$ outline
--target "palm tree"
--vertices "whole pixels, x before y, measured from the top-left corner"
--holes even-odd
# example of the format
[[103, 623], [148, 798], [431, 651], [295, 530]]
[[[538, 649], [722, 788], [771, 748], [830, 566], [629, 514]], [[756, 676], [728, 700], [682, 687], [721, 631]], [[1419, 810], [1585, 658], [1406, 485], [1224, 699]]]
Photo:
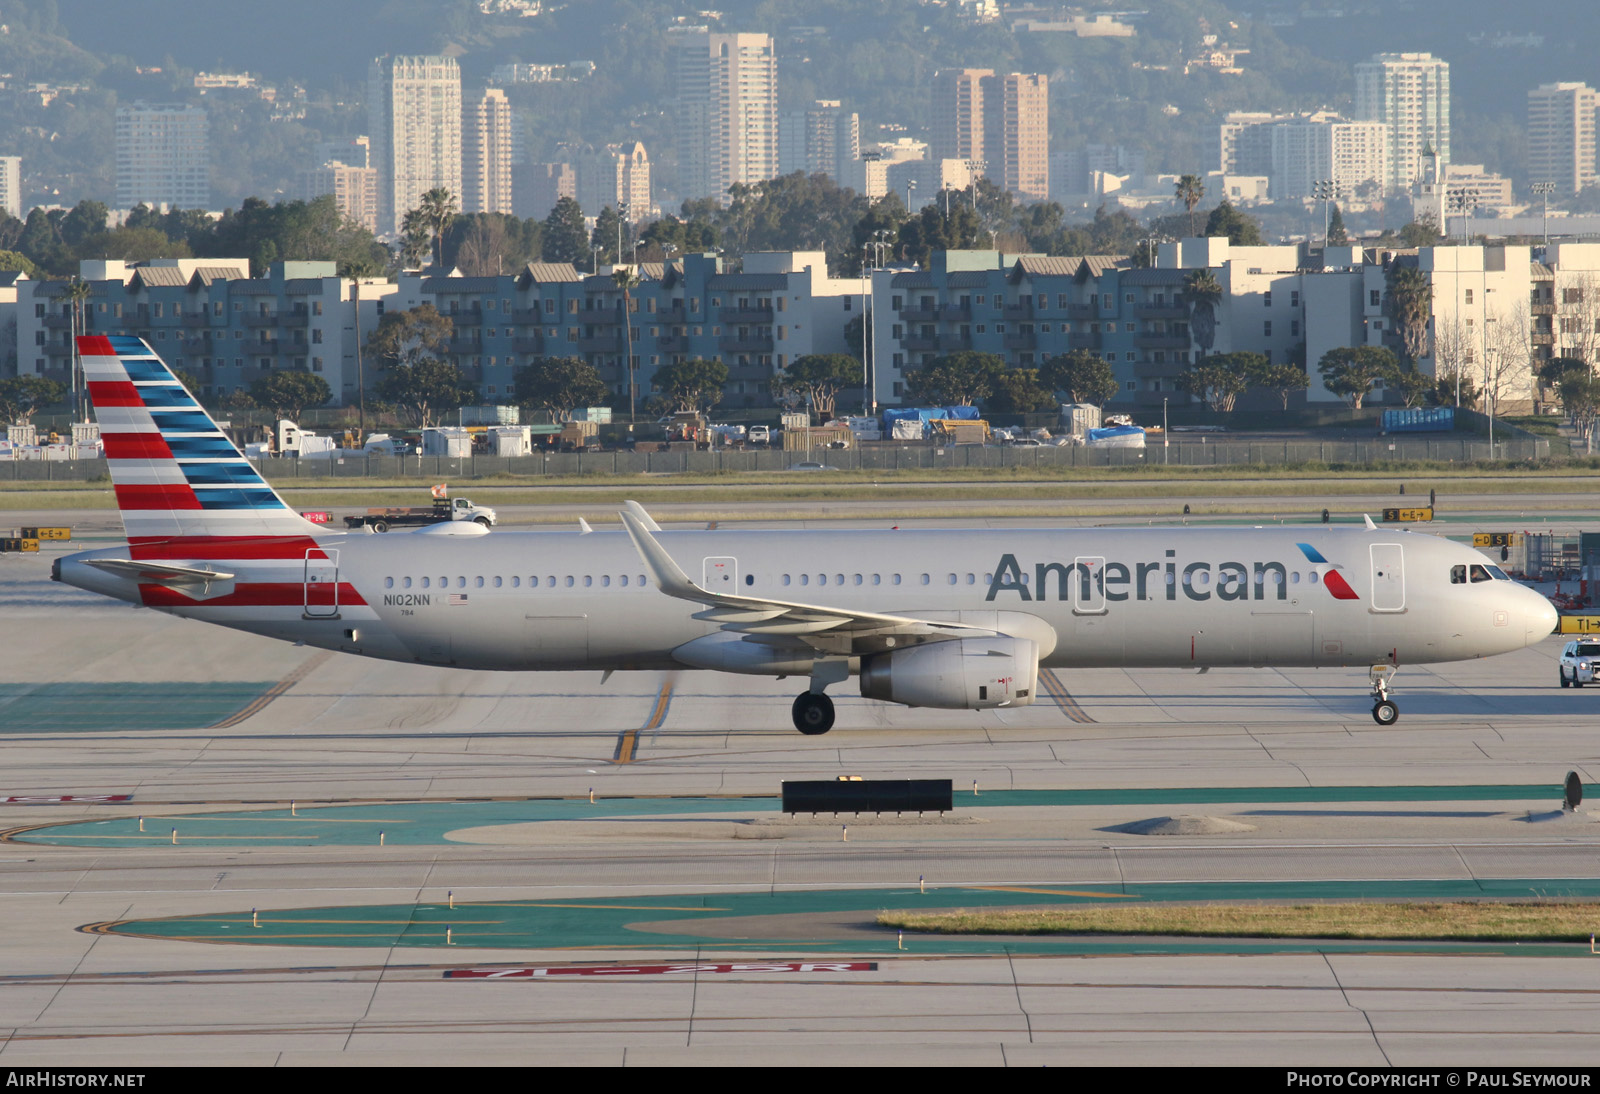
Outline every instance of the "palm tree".
[[1201, 348], [1201, 356], [1208, 354], [1215, 340], [1215, 307], [1224, 298], [1223, 288], [1209, 269], [1195, 269], [1185, 276], [1183, 293], [1185, 301], [1189, 304], [1191, 316], [1190, 323], [1194, 338]]
[[446, 188], [436, 187], [427, 191], [422, 195], [417, 211], [433, 238], [435, 264], [442, 263], [442, 236], [445, 229], [458, 212], [457, 199]]
[[358, 442], [363, 444], [366, 439], [364, 413], [365, 406], [364, 391], [364, 377], [359, 311], [361, 296], [361, 283], [363, 278], [375, 277], [384, 271], [377, 263], [367, 259], [355, 259], [346, 264], [345, 275], [351, 278], [353, 290], [355, 347], [358, 378]]
[[639, 276], [636, 267], [618, 265], [612, 275], [613, 281], [623, 292], [623, 314], [622, 318], [625, 336], [626, 354], [625, 362], [628, 381], [630, 408], [630, 424], [636, 410], [635, 402], [637, 388], [632, 355], [631, 289], [639, 286], [642, 280]]
[[1198, 234], [1195, 217], [1195, 209], [1205, 195], [1205, 188], [1199, 175], [1187, 174], [1180, 177], [1175, 188], [1175, 197], [1184, 204], [1191, 218], [1191, 237]]
[[85, 333], [85, 306], [92, 293], [92, 285], [80, 277], [69, 282], [64, 294], [70, 309], [70, 332], [72, 344], [70, 386], [72, 399], [71, 408], [76, 417], [82, 418], [84, 414], [80, 406], [80, 391], [79, 376], [81, 365], [77, 343], [78, 334]]
[[1386, 310], [1400, 330], [1403, 346], [1409, 363], [1414, 367], [1418, 358], [1425, 355], [1427, 348], [1427, 329], [1431, 314], [1431, 283], [1418, 267], [1395, 265], [1389, 268], [1385, 298]]

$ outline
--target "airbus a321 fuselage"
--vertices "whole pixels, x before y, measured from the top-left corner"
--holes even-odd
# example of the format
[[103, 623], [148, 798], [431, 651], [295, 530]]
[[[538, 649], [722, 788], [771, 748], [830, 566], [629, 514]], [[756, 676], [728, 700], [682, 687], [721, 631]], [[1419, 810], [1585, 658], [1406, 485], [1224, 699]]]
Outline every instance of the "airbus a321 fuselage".
[[917, 707], [980, 709], [1026, 705], [1036, 699], [1040, 667], [1369, 666], [1376, 720], [1387, 725], [1399, 716], [1387, 684], [1397, 666], [1471, 659], [1522, 649], [1551, 633], [1556, 616], [1548, 600], [1512, 581], [1478, 552], [1437, 537], [1365, 527], [1165, 528], [1058, 530], [663, 531], [635, 504], [620, 514], [622, 531], [509, 533], [456, 522], [405, 533], [335, 532], [304, 520], [278, 497], [146, 344], [135, 338], [84, 337], [80, 349], [129, 545], [65, 556], [53, 570], [60, 581], [158, 610], [294, 642], [391, 660], [508, 671], [693, 668], [811, 680], [792, 708], [801, 732], [825, 733], [834, 723], [827, 687], [857, 677], [863, 697]]

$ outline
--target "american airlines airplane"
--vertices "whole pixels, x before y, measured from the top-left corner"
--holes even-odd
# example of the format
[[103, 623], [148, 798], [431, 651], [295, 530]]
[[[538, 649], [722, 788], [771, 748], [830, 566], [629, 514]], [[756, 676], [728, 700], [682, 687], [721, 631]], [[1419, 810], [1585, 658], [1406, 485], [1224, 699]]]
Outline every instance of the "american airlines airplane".
[[864, 698], [916, 707], [976, 710], [1032, 704], [1041, 667], [1198, 668], [1221, 666], [1369, 666], [1375, 721], [1388, 726], [1399, 716], [1388, 685], [1398, 666], [1479, 658], [1524, 648], [1553, 632], [1557, 614], [1548, 600], [1512, 581], [1478, 552], [1436, 537], [1372, 527], [1162, 528], [1058, 530], [663, 531], [636, 502], [620, 513], [623, 532], [494, 532], [470, 522], [438, 524], [407, 533], [339, 532], [305, 521], [276, 494], [150, 348], [138, 338], [89, 336], [78, 344], [128, 540], [127, 546], [66, 555], [53, 566], [55, 580], [158, 610], [306, 645], [399, 661], [509, 671], [691, 668], [810, 680], [792, 706], [793, 725], [804, 734], [826, 733], [835, 719], [827, 688], [856, 676]]

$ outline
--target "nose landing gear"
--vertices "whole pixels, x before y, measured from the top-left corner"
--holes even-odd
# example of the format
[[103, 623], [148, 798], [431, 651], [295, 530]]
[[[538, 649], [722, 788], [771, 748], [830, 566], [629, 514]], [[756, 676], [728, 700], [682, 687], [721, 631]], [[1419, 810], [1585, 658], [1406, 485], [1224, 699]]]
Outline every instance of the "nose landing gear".
[[1372, 716], [1375, 722], [1381, 726], [1391, 726], [1398, 720], [1399, 714], [1397, 704], [1389, 698], [1388, 690], [1390, 681], [1397, 671], [1396, 666], [1389, 664], [1371, 665], [1369, 672], [1372, 689], [1371, 693], [1375, 704], [1372, 710]]

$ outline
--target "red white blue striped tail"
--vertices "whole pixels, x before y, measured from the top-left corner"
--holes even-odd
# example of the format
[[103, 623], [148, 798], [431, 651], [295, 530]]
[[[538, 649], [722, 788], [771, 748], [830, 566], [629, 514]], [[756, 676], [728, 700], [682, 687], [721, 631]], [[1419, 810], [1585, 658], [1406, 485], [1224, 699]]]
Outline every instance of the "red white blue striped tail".
[[218, 547], [237, 538], [312, 537], [320, 530], [285, 504], [143, 339], [126, 336], [85, 336], [77, 339], [88, 390], [99, 426], [119, 508], [130, 544], [135, 546], [167, 543], [192, 549], [203, 539]]

